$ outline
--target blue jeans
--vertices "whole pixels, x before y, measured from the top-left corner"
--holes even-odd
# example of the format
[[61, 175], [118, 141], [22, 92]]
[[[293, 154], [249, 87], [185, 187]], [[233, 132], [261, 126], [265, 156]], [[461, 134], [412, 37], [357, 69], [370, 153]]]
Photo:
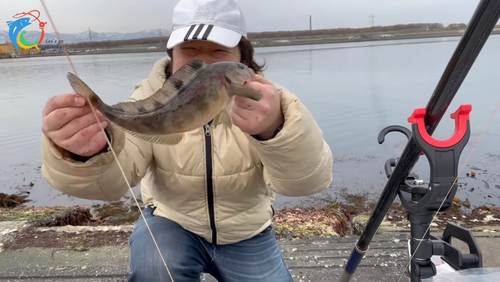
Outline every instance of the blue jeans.
[[[261, 233], [249, 239], [234, 244], [224, 245], [213, 245], [202, 238], [186, 230], [175, 222], [163, 217], [152, 215], [153, 208], [147, 207], [144, 211], [144, 215], [164, 258], [174, 282], [189, 282], [200, 281], [201, 273], [209, 273], [219, 281], [230, 282], [270, 281], [275, 282], [294, 282], [283, 259], [278, 245], [270, 226]], [[144, 222], [141, 215], [129, 240], [130, 250], [130, 265], [132, 272], [128, 280], [129, 282], [136, 281], [172, 281]]]

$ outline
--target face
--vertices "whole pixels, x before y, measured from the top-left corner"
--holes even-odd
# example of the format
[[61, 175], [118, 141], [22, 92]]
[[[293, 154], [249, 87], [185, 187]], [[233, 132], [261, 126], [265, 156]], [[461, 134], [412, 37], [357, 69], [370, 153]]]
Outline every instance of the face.
[[239, 47], [228, 48], [212, 42], [197, 40], [192, 40], [194, 41], [185, 42], [174, 47], [172, 51], [173, 63], [172, 70], [174, 73], [184, 65], [189, 62], [195, 59], [200, 59], [208, 63], [212, 63], [225, 61], [232, 62], [240, 62], [241, 58]]

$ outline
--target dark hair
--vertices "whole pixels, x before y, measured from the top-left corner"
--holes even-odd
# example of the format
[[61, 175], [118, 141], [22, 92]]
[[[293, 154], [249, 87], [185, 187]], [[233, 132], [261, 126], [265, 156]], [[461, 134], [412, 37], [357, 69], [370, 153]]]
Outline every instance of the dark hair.
[[254, 54], [254, 50], [253, 46], [250, 41], [246, 38], [242, 37], [242, 38], [238, 44], [240, 50], [241, 58], [241, 63], [245, 64], [246, 65], [250, 68], [254, 70], [255, 74], [256, 73], [264, 69], [265, 63], [261, 65], [260, 65], [255, 61]]
[[[264, 69], [265, 63], [260, 65], [255, 61], [254, 54], [254, 49], [252, 43], [246, 38], [242, 37], [238, 45], [240, 50], [241, 62], [246, 65], [250, 68], [256, 73]], [[169, 65], [166, 69], [166, 76], [168, 79], [172, 73], [172, 60]], [[172, 49], [167, 49], [167, 53], [169, 57], [173, 60], [172, 53]]]

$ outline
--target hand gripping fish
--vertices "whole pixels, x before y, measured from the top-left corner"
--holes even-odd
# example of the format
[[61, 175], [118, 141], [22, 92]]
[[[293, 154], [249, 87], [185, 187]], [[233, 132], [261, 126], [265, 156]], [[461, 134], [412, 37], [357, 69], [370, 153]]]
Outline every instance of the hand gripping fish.
[[245, 97], [257, 101], [263, 96], [257, 91], [242, 85], [247, 81], [251, 79], [254, 74], [253, 70], [241, 63], [221, 62], [209, 64], [199, 60], [193, 60], [185, 65], [167, 79], [161, 89], [143, 100], [121, 102], [110, 106], [104, 103], [98, 95], [78, 77], [72, 73], [68, 73], [67, 77], [74, 91], [88, 99], [92, 105], [108, 119], [131, 135], [143, 140], [159, 144], [174, 145], [179, 143], [183, 137], [183, 133], [203, 126], [213, 119], [215, 127], [220, 123], [228, 127], [232, 127], [232, 121], [229, 113], [234, 95]]

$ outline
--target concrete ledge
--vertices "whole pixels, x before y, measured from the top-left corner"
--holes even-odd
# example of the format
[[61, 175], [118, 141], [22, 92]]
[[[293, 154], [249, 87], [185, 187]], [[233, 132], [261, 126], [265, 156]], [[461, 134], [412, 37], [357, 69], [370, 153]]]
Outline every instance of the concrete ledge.
[[27, 222], [28, 221], [0, 221], [0, 254], [4, 249], [4, 248], [10, 244], [16, 237], [18, 232], [22, 230], [23, 228], [28, 227]]
[[[451, 223], [456, 225], [463, 226], [471, 231], [475, 237], [500, 237], [500, 226], [492, 224], [487, 226], [487, 222], [474, 221], [475, 226], [470, 226], [471, 224], [467, 222], [458, 220], [447, 221], [443, 221], [438, 218], [431, 224], [431, 234], [436, 235], [436, 234], [441, 235], [447, 223]], [[387, 216], [382, 222], [376, 234], [406, 233], [410, 233], [410, 223], [405, 219], [403, 220], [399, 219], [395, 221], [392, 220]], [[360, 215], [353, 219], [353, 234], [357, 236], [361, 235], [371, 215]]]
[[53, 231], [59, 233], [74, 233], [76, 234], [84, 232], [100, 232], [117, 231], [132, 232], [134, 228], [134, 225], [121, 225], [117, 226], [72, 226], [50, 227], [36, 227], [32, 228], [38, 232], [46, 232]]

